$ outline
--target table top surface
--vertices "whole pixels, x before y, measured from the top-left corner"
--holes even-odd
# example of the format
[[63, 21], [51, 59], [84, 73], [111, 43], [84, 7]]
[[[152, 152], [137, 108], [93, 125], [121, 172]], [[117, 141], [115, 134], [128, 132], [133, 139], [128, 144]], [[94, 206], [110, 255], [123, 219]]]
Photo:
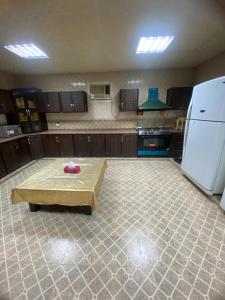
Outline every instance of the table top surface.
[[[101, 173], [106, 166], [106, 159], [83, 159], [57, 158], [51, 163], [33, 175], [21, 184], [17, 186], [14, 190], [28, 190], [67, 191], [94, 191], [96, 185], [99, 177]], [[71, 161], [80, 166], [80, 173], [75, 174], [73, 173], [64, 173], [64, 166]]]

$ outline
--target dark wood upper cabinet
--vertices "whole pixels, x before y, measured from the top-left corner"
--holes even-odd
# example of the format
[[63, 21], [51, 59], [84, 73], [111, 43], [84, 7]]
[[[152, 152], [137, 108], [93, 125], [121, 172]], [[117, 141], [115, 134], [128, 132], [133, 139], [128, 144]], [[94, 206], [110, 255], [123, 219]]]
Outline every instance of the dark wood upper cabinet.
[[136, 157], [137, 155], [137, 134], [123, 134], [122, 137], [122, 156], [125, 157]]
[[192, 96], [193, 88], [194, 87], [174, 87], [167, 90], [167, 98], [166, 103], [176, 110], [188, 110], [188, 107]]
[[7, 90], [0, 89], [0, 114], [13, 113], [15, 113], [16, 112], [13, 101], [11, 94], [11, 92]]
[[88, 136], [89, 140], [90, 148], [90, 156], [95, 157], [104, 157], [106, 155], [105, 146], [105, 135], [103, 134], [92, 134]]
[[38, 110], [41, 112], [52, 113], [56, 113], [60, 112], [60, 107], [59, 96], [58, 92], [37, 92], [36, 94]]
[[39, 159], [44, 157], [45, 155], [44, 148], [42, 140], [42, 136], [40, 135], [33, 135], [28, 137], [28, 141], [30, 145], [31, 155], [32, 155], [32, 159]]
[[108, 134], [105, 136], [106, 150], [106, 156], [109, 157], [120, 157], [122, 152], [122, 135], [120, 134]]
[[46, 112], [47, 95], [47, 93], [45, 92], [37, 92], [36, 94], [37, 104], [39, 112]]
[[88, 111], [87, 102], [87, 93], [83, 91], [74, 91], [70, 92], [68, 91], [64, 91], [66, 92], [61, 92], [59, 93], [60, 99], [61, 108], [62, 112], [86, 112]]
[[120, 111], [137, 111], [138, 107], [138, 103], [139, 91], [138, 89], [121, 89], [120, 92]]
[[5, 177], [3, 176], [7, 175], [6, 167], [5, 166], [1, 152], [0, 150], [0, 178]]
[[73, 157], [74, 155], [74, 148], [73, 139], [72, 135], [67, 135], [61, 134], [59, 135], [55, 135], [55, 140], [58, 145], [59, 149], [59, 155], [62, 157]]
[[73, 105], [72, 96], [71, 92], [64, 91], [66, 92], [59, 92], [59, 95], [61, 107], [61, 111], [64, 112], [73, 112]]
[[37, 97], [35, 92], [28, 92], [18, 91], [14, 90], [12, 93], [13, 101], [14, 101], [14, 105], [16, 109], [16, 113], [14, 114], [6, 114], [7, 121], [9, 125], [20, 124], [23, 133], [28, 134], [34, 132], [39, 132], [45, 130], [47, 130], [47, 122], [45, 113], [39, 112], [38, 105]]
[[47, 92], [47, 108], [46, 112], [53, 113], [61, 112], [60, 111], [60, 105], [59, 96], [58, 92]]
[[87, 100], [87, 93], [84, 91], [75, 91], [71, 92], [72, 101], [73, 105], [73, 112], [86, 112], [88, 111]]

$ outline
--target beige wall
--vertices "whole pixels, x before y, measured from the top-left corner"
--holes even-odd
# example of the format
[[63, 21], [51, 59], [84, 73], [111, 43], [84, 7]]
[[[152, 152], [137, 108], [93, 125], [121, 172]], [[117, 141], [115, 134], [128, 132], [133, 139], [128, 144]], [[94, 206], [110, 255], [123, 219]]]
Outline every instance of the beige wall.
[[16, 83], [16, 79], [15, 76], [6, 72], [0, 71], [0, 88], [3, 89], [10, 89], [15, 88]]
[[[86, 83], [86, 86], [81, 88], [88, 92], [88, 83], [93, 82], [110, 82], [112, 86], [112, 101], [107, 101], [103, 102], [90, 100], [88, 104], [89, 112], [82, 114], [48, 114], [48, 121], [65, 120], [65, 121], [74, 120], [107, 120], [136, 119], [136, 112], [126, 113], [120, 113], [118, 109], [119, 93], [119, 89], [124, 88], [139, 88], [139, 102], [141, 103], [147, 100], [147, 91], [149, 87], [158, 87], [160, 99], [164, 101], [166, 100], [166, 92], [168, 88], [175, 86], [187, 86], [193, 84], [194, 77], [194, 73], [193, 69], [177, 69], [175, 70], [154, 70], [146, 71], [124, 72], [81, 73], [56, 75], [41, 75], [19, 76], [17, 82], [19, 87], [33, 87], [40, 88], [44, 91], [53, 91], [74, 90], [78, 89], [71, 84], [74, 82], [81, 81]], [[158, 112], [144, 114], [148, 117], [160, 117]], [[138, 81], [138, 83], [132, 84], [127, 83], [132, 80]]]
[[208, 80], [214, 78], [225, 75], [225, 52], [221, 54], [204, 63], [198, 67], [196, 69], [195, 81], [196, 83], [200, 83]]

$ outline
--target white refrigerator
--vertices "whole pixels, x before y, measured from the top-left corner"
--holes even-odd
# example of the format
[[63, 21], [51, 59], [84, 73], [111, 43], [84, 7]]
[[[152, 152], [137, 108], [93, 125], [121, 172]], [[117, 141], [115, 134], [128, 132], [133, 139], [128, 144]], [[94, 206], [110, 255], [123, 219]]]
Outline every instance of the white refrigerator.
[[222, 194], [225, 186], [225, 76], [205, 82], [194, 87], [191, 101], [188, 110], [184, 136], [183, 154], [181, 168], [183, 173], [201, 189], [208, 195], [218, 194]]

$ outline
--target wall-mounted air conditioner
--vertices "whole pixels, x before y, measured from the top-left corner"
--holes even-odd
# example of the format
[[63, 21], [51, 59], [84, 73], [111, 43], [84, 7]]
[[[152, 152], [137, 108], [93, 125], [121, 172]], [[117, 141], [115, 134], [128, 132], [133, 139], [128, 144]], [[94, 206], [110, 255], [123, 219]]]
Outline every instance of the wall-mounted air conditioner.
[[111, 100], [111, 84], [109, 83], [90, 83], [89, 85], [89, 89], [90, 99], [93, 100]]

